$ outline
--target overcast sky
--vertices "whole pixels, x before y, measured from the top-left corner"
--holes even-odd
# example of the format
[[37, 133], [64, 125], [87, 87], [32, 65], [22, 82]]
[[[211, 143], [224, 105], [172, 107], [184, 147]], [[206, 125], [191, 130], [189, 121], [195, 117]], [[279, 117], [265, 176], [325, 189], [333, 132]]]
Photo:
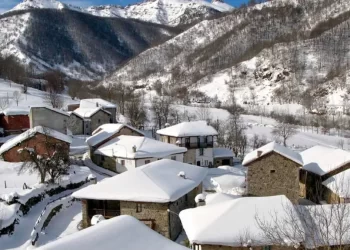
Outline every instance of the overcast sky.
[[[61, 0], [61, 2], [68, 3], [77, 6], [83, 7], [87, 7], [93, 5], [115, 4], [121, 5], [125, 5], [139, 2], [142, 0]], [[23, 0], [0, 0], [0, 13], [4, 12], [12, 8], [17, 4], [21, 2]], [[225, 2], [230, 4], [234, 6], [238, 6], [245, 2], [249, 1], [247, 0], [225, 0]]]

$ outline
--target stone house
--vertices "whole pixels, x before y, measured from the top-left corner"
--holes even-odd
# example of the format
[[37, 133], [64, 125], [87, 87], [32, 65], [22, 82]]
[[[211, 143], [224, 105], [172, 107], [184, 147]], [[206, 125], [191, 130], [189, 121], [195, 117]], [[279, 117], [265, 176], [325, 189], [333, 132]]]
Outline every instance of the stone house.
[[[325, 201], [332, 203], [339, 198], [337, 195], [337, 189], [342, 189], [344, 185], [349, 185], [343, 179], [342, 182], [340, 178], [350, 167], [350, 152], [340, 149], [321, 146], [315, 146], [300, 153], [303, 159], [304, 165], [300, 172], [301, 190], [301, 196], [316, 203], [319, 203]], [[332, 189], [329, 189], [323, 182], [332, 183]], [[334, 186], [336, 183], [337, 187]], [[333, 181], [337, 180], [337, 182]]]
[[160, 141], [182, 147], [186, 147], [187, 151], [184, 158], [184, 162], [195, 165], [200, 166], [212, 167], [214, 164], [214, 158], [213, 151], [215, 139], [218, 134], [216, 130], [211, 126], [210, 126], [204, 121], [197, 121], [193, 122], [185, 122], [172, 126], [156, 131], [160, 137]]
[[201, 184], [207, 174], [207, 169], [167, 159], [163, 159], [143, 166], [132, 171], [117, 175], [95, 185], [90, 186], [73, 193], [73, 197], [77, 198], [82, 200], [83, 210], [83, 227], [89, 227], [91, 219], [94, 215], [102, 215], [106, 218], [112, 218], [121, 215], [131, 215], [143, 222], [148, 226], [162, 235], [174, 241], [182, 231], [182, 226], [178, 214], [182, 210], [195, 206], [195, 196], [202, 191]]
[[47, 244], [42, 247], [39, 247], [38, 250], [60, 250], [65, 249], [70, 250], [75, 249], [94, 250], [98, 249], [105, 250], [114, 250], [118, 249], [125, 250], [185, 250], [189, 250], [189, 249], [166, 238], [154, 231], [150, 229], [138, 220], [131, 216], [124, 215], [99, 223], [94, 226], [75, 233], [67, 237], [62, 237]]
[[234, 164], [234, 156], [233, 151], [227, 148], [215, 148], [213, 149], [214, 167], [225, 166], [233, 166]]
[[29, 109], [27, 108], [9, 108], [7, 109], [6, 109], [0, 113], [0, 128], [2, 128], [2, 132], [0, 132], [0, 134], [6, 135], [19, 134], [29, 129], [30, 128], [29, 113]]
[[104, 124], [111, 123], [112, 121], [112, 114], [100, 107], [96, 107], [98, 108], [79, 108], [73, 111], [70, 116], [69, 128], [73, 135], [91, 135], [92, 131], [96, 130], [99, 127]]
[[58, 109], [56, 109], [44, 106], [32, 106], [30, 110], [29, 116], [30, 124], [30, 128], [33, 128], [38, 126], [42, 126], [59, 132], [67, 135], [67, 131], [69, 119], [69, 114], [65, 112]]
[[[265, 249], [273, 249], [277, 250], [282, 249], [295, 249], [293, 246], [289, 247], [283, 247], [279, 245], [272, 245], [271, 241], [265, 237], [264, 232], [256, 222], [256, 218], [263, 218], [266, 223], [274, 223], [274, 217], [270, 215], [272, 212], [276, 214], [279, 220], [288, 219], [290, 215], [285, 210], [286, 207], [294, 209], [293, 204], [283, 195], [278, 196], [262, 197], [243, 197], [239, 198], [235, 197], [230, 198], [226, 197], [217, 199], [211, 198], [213, 200], [217, 200], [203, 206], [184, 210], [180, 214], [180, 218], [193, 250], [238, 250], [243, 248], [264, 250]], [[215, 194], [212, 196], [218, 196], [223, 194]], [[281, 245], [286, 243], [281, 241]]]
[[102, 99], [98, 98], [94, 98], [92, 99], [84, 99], [80, 101], [80, 106], [78, 107], [82, 108], [93, 109], [99, 107], [111, 114], [111, 121], [107, 123], [116, 123], [117, 121], [117, 116], [118, 110], [117, 105]]
[[[67, 158], [68, 161], [69, 155], [69, 149], [71, 142], [71, 138], [68, 136], [57, 131], [40, 126], [32, 128], [8, 141], [0, 147], [0, 154], [5, 161], [12, 162], [22, 162], [23, 160], [18, 150], [24, 147], [29, 148], [33, 148], [38, 155], [47, 155], [48, 153], [47, 143], [54, 144], [60, 144], [66, 152]], [[53, 154], [55, 152], [49, 152], [49, 154]]]
[[330, 204], [346, 203], [350, 203], [350, 169], [341, 172], [330, 177], [324, 181], [322, 182], [323, 188], [323, 200]]
[[95, 150], [112, 139], [122, 135], [137, 136], [144, 136], [144, 135], [140, 130], [136, 129], [131, 126], [130, 126], [126, 124], [119, 123], [115, 124], [106, 124], [102, 125], [92, 132], [92, 136], [88, 137], [86, 141], [86, 142], [89, 147], [90, 155], [92, 155]]
[[275, 142], [272, 142], [247, 154], [244, 159], [242, 165], [248, 167], [247, 182], [247, 193], [251, 196], [265, 196], [284, 195], [291, 200], [294, 204], [298, 203], [300, 192], [300, 180], [299, 182], [300, 168], [304, 165], [300, 154], [280, 145]]
[[143, 165], [162, 159], [171, 159], [176, 161], [183, 162], [184, 155], [187, 150], [186, 148], [180, 147], [155, 140], [146, 137], [140, 136], [121, 135], [108, 141], [96, 149], [90, 156], [91, 160], [97, 165], [114, 172], [120, 173], [137, 168]]

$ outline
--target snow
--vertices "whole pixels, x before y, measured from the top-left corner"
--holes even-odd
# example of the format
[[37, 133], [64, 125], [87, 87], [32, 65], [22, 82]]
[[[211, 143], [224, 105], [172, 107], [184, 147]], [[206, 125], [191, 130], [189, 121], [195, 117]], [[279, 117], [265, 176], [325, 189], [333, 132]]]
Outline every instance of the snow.
[[183, 122], [173, 126], [158, 130], [157, 133], [161, 135], [165, 135], [169, 136], [178, 137], [201, 136], [207, 136], [211, 135], [214, 136], [218, 134], [217, 132], [212, 126], [208, 125], [206, 121], [195, 121], [191, 122]]
[[350, 152], [340, 149], [333, 148], [321, 146], [315, 146], [300, 153], [303, 159], [304, 164], [303, 169], [319, 175], [321, 176], [326, 174], [349, 163], [350, 161]]
[[341, 198], [350, 198], [350, 168], [346, 170], [341, 172], [329, 178], [322, 183], [324, 185], [328, 188], [334, 193], [338, 195]]
[[92, 134], [92, 136], [87, 139], [86, 142], [89, 146], [94, 146], [102, 142], [116, 134], [120, 132], [119, 131], [125, 127], [129, 128], [129, 129], [138, 133], [142, 136], [144, 134], [140, 131], [126, 124], [122, 124], [120, 123], [118, 124], [105, 124], [97, 128]]
[[144, 137], [136, 136], [130, 136], [122, 135], [111, 140], [99, 147], [94, 153], [104, 155], [111, 157], [117, 157], [130, 159], [149, 158], [161, 158], [175, 154], [185, 153], [187, 150], [186, 148], [162, 142], [148, 138]]
[[20, 204], [5, 205], [4, 203], [0, 202], [0, 229], [5, 228], [11, 225], [16, 220], [17, 216], [17, 211], [19, 210]]
[[80, 108], [94, 108], [98, 107], [107, 108], [114, 108], [118, 107], [114, 104], [105, 100], [98, 98], [94, 98], [96, 99], [82, 99], [80, 102]]
[[129, 250], [137, 250], [141, 249], [146, 250], [183, 250], [188, 249], [169, 240], [154, 231], [138, 220], [130, 216], [124, 215], [108, 220], [104, 221], [92, 227], [83, 230], [79, 232], [50, 243], [38, 249], [39, 250], [52, 250], [73, 249], [96, 250], [94, 249], [113, 250], [118, 246], [118, 249]]
[[83, 157], [84, 164], [92, 170], [102, 175], [111, 177], [116, 175], [116, 173], [109, 170], [96, 165], [97, 164], [94, 164], [90, 158], [88, 153], [85, 153]]
[[232, 201], [234, 199], [241, 198], [241, 196], [237, 196], [223, 193], [216, 193], [212, 194], [207, 194], [206, 199], [205, 198], [206, 205], [209, 205], [224, 202], [228, 201]]
[[[275, 152], [303, 166], [303, 161], [301, 155], [298, 153], [275, 142], [272, 142], [265, 145], [260, 148], [253, 151], [247, 154], [244, 159], [242, 164], [245, 166], [248, 165], [259, 158], [260, 158], [272, 152]], [[262, 155], [258, 156], [258, 154], [260, 151]]]
[[268, 223], [274, 223], [274, 217], [270, 215], [273, 213], [280, 219], [289, 218], [285, 209], [293, 206], [291, 202], [284, 196], [271, 196], [269, 197], [248, 197], [233, 199], [191, 209], [183, 210], [180, 214], [180, 218], [187, 235], [191, 243], [203, 245], [217, 245], [238, 247], [242, 247], [242, 240], [247, 240], [254, 246], [259, 246], [270, 245], [263, 232], [257, 224], [256, 220], [256, 216]]
[[233, 159], [234, 155], [233, 152], [231, 152], [233, 151], [227, 148], [214, 148], [213, 151], [214, 158], [228, 157], [232, 157]]
[[13, 8], [12, 11], [19, 10], [23, 10], [37, 8], [44, 8], [57, 9], [61, 9], [65, 8], [65, 5], [57, 1], [53, 0], [24, 0], [24, 1]]
[[[172, 202], [177, 200], [198, 186], [203, 180], [207, 174], [208, 170], [207, 169], [171, 160], [164, 159], [143, 166], [105, 180], [95, 185], [89, 186], [72, 194], [75, 198], [105, 200], [121, 200], [128, 201], [151, 202], [163, 203]], [[179, 177], [178, 173], [182, 171], [186, 173], [186, 178]]]
[[32, 128], [8, 141], [0, 147], [0, 154], [2, 154], [7, 151], [14, 147], [20, 143], [32, 137], [37, 133], [43, 134], [45, 135], [46, 134], [61, 141], [66, 142], [70, 144], [72, 141], [71, 137], [54, 130], [42, 127], [43, 126], [39, 126]]
[[28, 115], [30, 110], [28, 107], [10, 107], [12, 108], [8, 108], [1, 112], [2, 113], [6, 116], [10, 116], [23, 115]]
[[75, 109], [72, 113], [76, 114], [79, 117], [84, 118], [82, 119], [86, 118], [90, 118], [99, 111], [102, 110], [102, 111], [107, 113], [110, 114], [110, 113], [106, 111], [101, 108], [77, 108], [79, 109]]
[[220, 193], [224, 193], [234, 195], [238, 195], [240, 196], [244, 194], [245, 190], [247, 169], [243, 167], [237, 167], [221, 166], [223, 167], [209, 169], [208, 174], [203, 183], [203, 186], [206, 191], [214, 191]]

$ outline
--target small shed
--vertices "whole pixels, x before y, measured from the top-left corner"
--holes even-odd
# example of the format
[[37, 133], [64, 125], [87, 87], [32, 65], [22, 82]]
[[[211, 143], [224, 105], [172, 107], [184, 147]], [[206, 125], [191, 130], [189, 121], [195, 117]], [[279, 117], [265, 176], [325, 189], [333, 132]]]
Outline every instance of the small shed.
[[3, 130], [3, 135], [5, 136], [15, 134], [19, 134], [25, 131], [30, 128], [29, 113], [29, 108], [27, 107], [17, 107], [15, 108], [8, 108], [1, 112], [0, 115], [0, 126]]
[[214, 163], [214, 167], [225, 166], [233, 166], [234, 164], [234, 155], [232, 150], [227, 148], [215, 148], [213, 149]]

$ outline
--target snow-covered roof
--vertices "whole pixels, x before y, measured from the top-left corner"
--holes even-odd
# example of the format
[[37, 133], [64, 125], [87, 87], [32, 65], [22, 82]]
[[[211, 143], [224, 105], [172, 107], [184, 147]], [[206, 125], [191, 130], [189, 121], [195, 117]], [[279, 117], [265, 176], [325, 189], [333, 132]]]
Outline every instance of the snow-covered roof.
[[1, 112], [0, 113], [4, 114], [5, 116], [9, 116], [24, 115], [28, 115], [30, 111], [30, 108], [28, 107], [11, 107], [6, 109]]
[[81, 118], [90, 118], [94, 115], [101, 110], [102, 111], [107, 113], [110, 114], [109, 112], [104, 110], [100, 107], [94, 108], [79, 108], [75, 109], [72, 113], [76, 115]]
[[350, 163], [350, 152], [340, 149], [321, 146], [315, 146], [300, 153], [302, 157], [304, 164], [303, 169], [321, 176], [326, 174], [336, 169], [345, 165], [346, 164]]
[[32, 137], [37, 133], [43, 134], [47, 134], [49, 136], [57, 139], [61, 141], [69, 143], [69, 144], [73, 142], [71, 137], [61, 133], [52, 129], [47, 128], [40, 126], [38, 126], [33, 128], [11, 139], [4, 144], [0, 147], [0, 154], [2, 154], [7, 151], [14, 147], [20, 143]]
[[[121, 200], [126, 201], [149, 202], [165, 203], [172, 202], [177, 200], [198, 186], [203, 180], [207, 174], [208, 170], [207, 169], [188, 164], [166, 159], [163, 159], [143, 166], [116, 176], [107, 179], [95, 185], [91, 185], [72, 194], [75, 198], [105, 200]], [[182, 171], [185, 175], [185, 177], [178, 176]]]
[[105, 100], [99, 98], [96, 98], [92, 99], [84, 99], [80, 101], [80, 108], [94, 108], [98, 107], [109, 108], [114, 108], [118, 107], [114, 104]]
[[213, 151], [214, 158], [229, 157], [234, 157], [233, 151], [227, 148], [214, 148]]
[[65, 249], [69, 250], [73, 249], [96, 250], [96, 249], [111, 250], [119, 249], [124, 250], [189, 250], [189, 249], [174, 242], [166, 238], [148, 227], [142, 222], [131, 216], [123, 215], [107, 220], [103, 221], [94, 226], [88, 228], [74, 234], [69, 235], [47, 244], [37, 249], [40, 250], [60, 250]]
[[206, 121], [195, 121], [191, 122], [183, 122], [179, 124], [162, 129], [158, 130], [157, 133], [161, 135], [164, 135], [176, 137], [200, 136], [207, 136], [211, 135], [213, 136], [218, 134], [218, 133], [212, 126], [208, 125]]
[[122, 128], [126, 127], [140, 134], [141, 135], [143, 135], [143, 133], [139, 130], [136, 129], [131, 126], [124, 124], [118, 123], [120, 124], [106, 124], [102, 125], [95, 130], [92, 134], [93, 135], [86, 140], [86, 141], [89, 146], [94, 146], [104, 141], [114, 135], [118, 133]]
[[348, 169], [335, 175], [329, 178], [322, 183], [324, 185], [328, 188], [334, 193], [338, 195], [339, 197], [344, 198], [350, 198], [350, 169]]
[[62, 110], [46, 106], [36, 105], [31, 105], [31, 109], [34, 108], [44, 108], [55, 112], [69, 117], [70, 115], [66, 112]]
[[[258, 159], [272, 152], [278, 153], [279, 154], [301, 165], [302, 166], [303, 165], [303, 161], [301, 155], [297, 152], [294, 151], [275, 142], [271, 142], [247, 154], [244, 159], [242, 163], [244, 165], [248, 165]], [[258, 156], [258, 152], [261, 152], [260, 156]]]
[[[203, 245], [217, 245], [238, 247], [245, 243], [254, 246], [270, 245], [268, 240], [263, 233], [264, 233], [258, 225], [256, 219], [257, 217], [267, 223], [274, 223], [274, 216], [271, 216], [271, 213], [278, 215], [278, 219], [289, 218], [285, 208], [293, 207], [292, 203], [285, 196], [258, 197], [244, 197], [215, 203], [191, 209], [184, 210], [180, 213], [180, 217], [182, 224], [191, 243]], [[248, 242], [241, 241], [247, 240]]]
[[166, 143], [148, 138], [140, 136], [130, 136], [122, 135], [112, 139], [101, 146], [93, 153], [97, 154], [104, 155], [111, 157], [116, 157], [132, 159], [149, 158], [163, 158], [170, 155], [184, 153], [188, 150], [186, 148]]
[[205, 204], [208, 205], [224, 202], [228, 201], [232, 201], [234, 199], [241, 198], [241, 196], [237, 196], [229, 194], [221, 193], [209, 193], [208, 195], [207, 193], [205, 200]]

